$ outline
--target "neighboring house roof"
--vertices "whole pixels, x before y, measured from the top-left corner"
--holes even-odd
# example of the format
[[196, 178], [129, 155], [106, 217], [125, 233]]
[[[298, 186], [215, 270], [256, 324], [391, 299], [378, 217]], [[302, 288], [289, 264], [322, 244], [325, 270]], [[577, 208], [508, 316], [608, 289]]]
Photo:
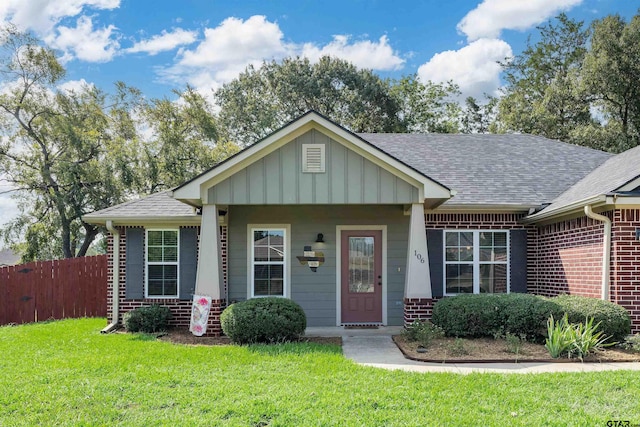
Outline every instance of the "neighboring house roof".
[[159, 223], [169, 223], [173, 221], [188, 224], [192, 222], [199, 224], [201, 218], [196, 213], [194, 208], [175, 199], [170, 196], [170, 191], [163, 191], [138, 199], [130, 201], [88, 214], [83, 216], [83, 220], [90, 223], [101, 224], [105, 224], [107, 220], [119, 221], [120, 222], [126, 221], [127, 224], [134, 225], [137, 220], [142, 224]]
[[20, 262], [21, 256], [10, 249], [0, 249], [0, 266], [6, 266], [15, 265]]
[[549, 203], [560, 194], [612, 156], [608, 153], [537, 136], [516, 134], [378, 134], [366, 133], [359, 136], [420, 171], [456, 190], [457, 194], [442, 206], [454, 206], [509, 205], [534, 207], [544, 203]]
[[529, 217], [531, 219], [546, 217], [563, 212], [574, 207], [581, 208], [585, 205], [604, 200], [605, 196], [620, 192], [619, 196], [637, 195], [640, 184], [640, 145], [608, 159], [603, 163], [552, 201], [550, 205], [541, 211]]

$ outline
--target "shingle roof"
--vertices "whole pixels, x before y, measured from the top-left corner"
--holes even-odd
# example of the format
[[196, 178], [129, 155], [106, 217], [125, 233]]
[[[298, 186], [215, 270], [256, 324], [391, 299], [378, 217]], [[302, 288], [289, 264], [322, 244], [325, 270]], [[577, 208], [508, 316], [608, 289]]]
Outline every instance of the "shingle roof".
[[458, 192], [447, 204], [464, 205], [507, 205], [534, 206], [551, 201], [568, 188], [611, 157], [609, 153], [532, 135], [495, 134], [374, 134], [357, 134], [389, 154]]
[[566, 191], [560, 195], [546, 208], [540, 212], [547, 213], [553, 211], [559, 210], [574, 203], [599, 195], [604, 195], [614, 192], [624, 185], [640, 176], [640, 145], [608, 159], [602, 164]]
[[169, 195], [170, 191], [155, 193], [146, 197], [130, 201], [82, 216], [85, 220], [108, 219], [116, 217], [121, 218], [136, 218], [140, 217], [151, 218], [184, 217], [191, 216], [196, 217], [193, 207], [188, 205], [173, 198]]
[[[563, 202], [559, 195], [564, 198], [577, 197], [585, 191], [601, 187], [589, 181], [583, 186], [566, 191], [575, 183], [594, 171], [588, 178], [607, 187], [605, 192], [622, 185], [629, 173], [621, 173], [640, 161], [640, 151], [636, 150], [633, 158], [615, 156], [604, 152], [531, 135], [453, 134], [381, 134], [363, 133], [358, 136], [411, 167], [457, 192], [445, 205], [492, 205], [526, 207], [549, 203], [556, 199], [556, 203]], [[150, 218], [197, 217], [192, 207], [173, 198], [165, 191], [85, 215], [84, 219], [90, 222], [115, 218]], [[612, 178], [609, 169], [597, 168], [605, 162], [616, 172], [621, 172], [619, 179]]]

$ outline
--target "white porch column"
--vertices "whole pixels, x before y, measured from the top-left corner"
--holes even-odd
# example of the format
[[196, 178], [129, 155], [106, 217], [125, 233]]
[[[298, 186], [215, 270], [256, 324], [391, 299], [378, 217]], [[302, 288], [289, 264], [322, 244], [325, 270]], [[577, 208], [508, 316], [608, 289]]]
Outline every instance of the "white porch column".
[[223, 280], [222, 261], [220, 243], [220, 229], [218, 217], [218, 210], [216, 205], [204, 205], [202, 209], [202, 216], [200, 232], [196, 286], [195, 293], [201, 295], [208, 295], [214, 300], [219, 300], [223, 298]]
[[404, 299], [432, 299], [432, 294], [427, 247], [424, 207], [422, 203], [416, 203], [411, 206], [410, 228], [409, 231], [407, 263], [405, 279]]

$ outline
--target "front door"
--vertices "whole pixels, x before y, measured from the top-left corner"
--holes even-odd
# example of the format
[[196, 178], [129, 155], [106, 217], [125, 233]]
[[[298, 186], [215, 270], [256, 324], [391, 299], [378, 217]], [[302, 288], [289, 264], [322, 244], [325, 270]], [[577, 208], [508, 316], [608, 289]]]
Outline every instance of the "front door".
[[341, 236], [341, 321], [346, 324], [353, 323], [382, 323], [382, 231], [343, 230]]

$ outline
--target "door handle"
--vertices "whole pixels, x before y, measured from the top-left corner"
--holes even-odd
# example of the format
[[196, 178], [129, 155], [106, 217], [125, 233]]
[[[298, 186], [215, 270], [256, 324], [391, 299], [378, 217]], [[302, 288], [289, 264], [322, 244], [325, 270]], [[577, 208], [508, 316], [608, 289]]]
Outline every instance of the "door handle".
[[382, 285], [381, 276], [380, 274], [378, 277], [379, 282], [378, 280], [378, 285], [380, 286]]

